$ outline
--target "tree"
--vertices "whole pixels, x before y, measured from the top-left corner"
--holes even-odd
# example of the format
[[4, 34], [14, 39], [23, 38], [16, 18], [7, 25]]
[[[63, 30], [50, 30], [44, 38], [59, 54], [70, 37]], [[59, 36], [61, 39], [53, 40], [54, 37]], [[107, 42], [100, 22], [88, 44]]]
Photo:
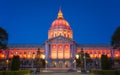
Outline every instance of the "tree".
[[0, 49], [6, 49], [7, 48], [8, 38], [8, 34], [4, 29], [0, 27]]
[[76, 67], [81, 67], [83, 69], [85, 65], [84, 64], [85, 62], [87, 67], [87, 65], [92, 63], [92, 59], [91, 59], [89, 54], [88, 53], [84, 53], [83, 48], [80, 49], [82, 50], [78, 53], [79, 57], [80, 58], [76, 59]]
[[82, 47], [81, 50], [78, 54], [79, 57], [77, 58], [76, 56], [76, 67], [79, 68], [81, 67], [82, 69], [84, 67], [83, 63], [84, 65], [84, 53]]
[[12, 70], [19, 70], [20, 66], [20, 57], [19, 56], [15, 56], [12, 58], [11, 69]]
[[107, 56], [108, 55], [102, 55], [101, 58], [101, 68], [104, 70], [109, 70], [110, 69], [110, 65], [109, 60]]
[[115, 49], [120, 47], [120, 25], [115, 31], [113, 35], [112, 34], [111, 44], [113, 47]]
[[85, 53], [86, 62], [86, 64], [91, 63], [92, 63], [92, 59], [91, 59], [89, 54], [87, 53]]

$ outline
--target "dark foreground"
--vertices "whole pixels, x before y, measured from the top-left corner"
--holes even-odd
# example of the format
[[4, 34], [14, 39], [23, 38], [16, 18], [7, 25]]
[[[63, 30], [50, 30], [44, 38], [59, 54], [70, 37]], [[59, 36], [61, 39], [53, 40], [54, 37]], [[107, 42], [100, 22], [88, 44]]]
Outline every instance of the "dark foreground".
[[25, 75], [94, 75], [89, 73], [85, 73], [73, 72], [66, 72], [62, 73], [58, 72], [59, 73], [50, 72], [42, 73], [44, 72], [40, 73], [33, 74], [35, 73], [27, 74]]

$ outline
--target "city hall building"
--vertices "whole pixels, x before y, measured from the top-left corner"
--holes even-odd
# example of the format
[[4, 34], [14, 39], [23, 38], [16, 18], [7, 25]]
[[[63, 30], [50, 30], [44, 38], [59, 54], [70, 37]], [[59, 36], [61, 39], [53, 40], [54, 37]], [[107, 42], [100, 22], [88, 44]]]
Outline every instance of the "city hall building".
[[[119, 58], [120, 56], [120, 52], [117, 50], [115, 50], [113, 51], [111, 46], [108, 44], [81, 44], [75, 43], [77, 42], [73, 40], [73, 33], [72, 29], [69, 24], [65, 19], [63, 16], [61, 9], [60, 9], [58, 13], [58, 15], [56, 19], [52, 22], [51, 26], [48, 31], [48, 39], [43, 43], [45, 44], [9, 44], [8, 46], [8, 50], [0, 50], [3, 52], [0, 52], [0, 59], [4, 59], [11, 58], [15, 55], [19, 55], [21, 60], [21, 67], [29, 67], [27, 68], [35, 67], [35, 57], [36, 59], [38, 49], [39, 49], [41, 53], [40, 58], [44, 58], [46, 63], [46, 68], [76, 68], [75, 58], [77, 53], [79, 53], [83, 48], [84, 53], [88, 53], [90, 56], [94, 61], [96, 63], [100, 66], [100, 62], [99, 58], [100, 58], [102, 54], [106, 54], [109, 57]], [[91, 65], [91, 66], [95, 67], [95, 64]]]

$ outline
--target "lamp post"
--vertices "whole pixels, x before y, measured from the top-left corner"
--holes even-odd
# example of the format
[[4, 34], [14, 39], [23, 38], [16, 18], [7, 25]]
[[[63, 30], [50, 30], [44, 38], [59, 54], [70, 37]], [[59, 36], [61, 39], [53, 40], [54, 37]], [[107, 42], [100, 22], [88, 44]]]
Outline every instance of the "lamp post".
[[45, 55], [43, 53], [42, 55], [42, 61], [43, 59], [42, 63], [43, 66], [45, 67], [45, 65], [44, 66], [43, 64], [45, 64]]
[[84, 60], [84, 69], [86, 72], [86, 57], [84, 52], [84, 58], [83, 56]]
[[46, 55], [42, 54], [41, 65], [42, 63], [42, 68], [46, 67], [45, 66], [45, 56]]
[[48, 62], [49, 61], [45, 60], [46, 69], [47, 71], [47, 66]]
[[42, 55], [42, 59], [45, 59], [45, 55], [43, 53]]
[[8, 67], [9, 61], [10, 60], [6, 59], [6, 66], [8, 71], [8, 69], [9, 65]]
[[83, 64], [83, 70], [86, 71], [86, 57], [85, 50], [84, 52], [82, 47], [81, 50], [81, 57]]
[[8, 71], [9, 68], [9, 49], [8, 47], [6, 54], [6, 65]]
[[40, 50], [38, 47], [36, 58], [37, 65], [37, 69], [36, 72], [40, 72], [40, 53], [41, 55]]
[[76, 57], [75, 63], [76, 61], [76, 70], [79, 65], [79, 61], [78, 63], [79, 57], [79, 55], [77, 53], [75, 57]]
[[79, 55], [77, 53], [76, 55], [76, 59], [79, 59]]
[[35, 57], [33, 55], [32, 60], [32, 70], [34, 67], [34, 59]]

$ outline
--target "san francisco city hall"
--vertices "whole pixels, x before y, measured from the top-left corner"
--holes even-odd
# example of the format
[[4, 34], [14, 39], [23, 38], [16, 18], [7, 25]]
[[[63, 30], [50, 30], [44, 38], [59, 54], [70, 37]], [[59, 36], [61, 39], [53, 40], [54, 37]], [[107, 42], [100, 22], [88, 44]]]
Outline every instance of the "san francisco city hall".
[[[0, 57], [2, 59], [11, 58], [15, 55], [19, 55], [21, 60], [21, 67], [23, 67], [23, 66], [28, 68], [35, 67], [35, 62], [34, 60], [37, 54], [38, 49], [39, 49], [42, 55], [40, 55], [40, 58], [44, 58], [46, 63], [46, 68], [76, 68], [75, 57], [76, 59], [76, 54], [80, 52], [82, 47], [84, 53], [88, 53], [95, 63], [97, 62], [99, 69], [100, 67], [100, 58], [102, 54], [106, 54], [109, 57], [119, 58], [120, 56], [120, 52], [117, 50], [112, 51], [112, 47], [108, 44], [80, 44], [76, 43], [73, 39], [73, 33], [72, 29], [67, 21], [64, 18], [61, 9], [60, 9], [58, 13], [57, 19], [54, 20], [51, 25], [50, 29], [48, 31], [48, 40], [45, 41], [44, 44], [9, 44], [8, 47], [9, 50], [1, 50]], [[91, 64], [92, 68], [95, 68], [95, 64]]]

